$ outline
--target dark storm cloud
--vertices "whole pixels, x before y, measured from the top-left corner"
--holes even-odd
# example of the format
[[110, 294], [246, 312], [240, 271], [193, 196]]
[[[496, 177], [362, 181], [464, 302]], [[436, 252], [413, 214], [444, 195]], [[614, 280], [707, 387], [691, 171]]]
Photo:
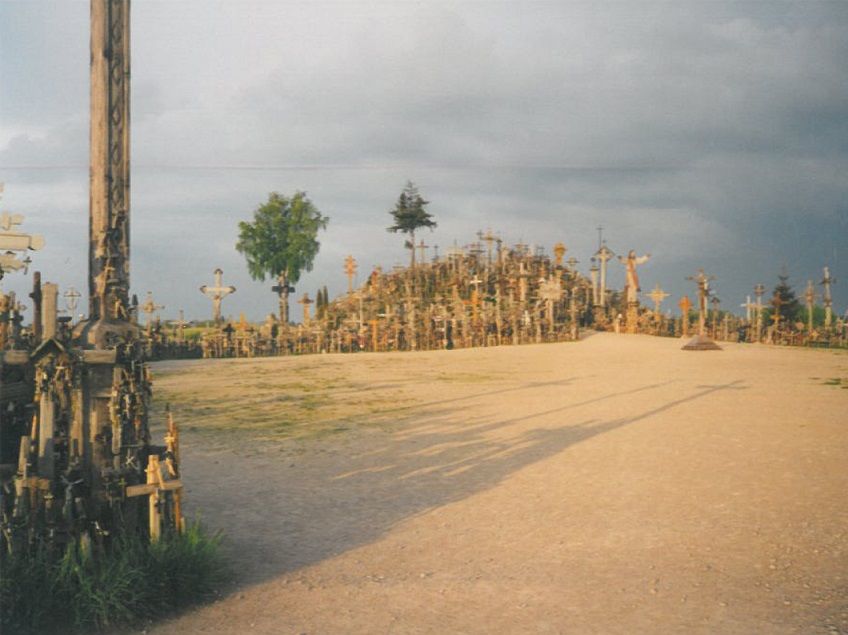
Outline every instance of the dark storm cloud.
[[[646, 288], [657, 281], [677, 295], [690, 291], [684, 278], [700, 266], [709, 267], [724, 302], [737, 305], [758, 281], [771, 285], [785, 263], [798, 287], [827, 265], [848, 282], [848, 183], [848, 12], [845, 4], [808, 2], [406, 3], [135, 2], [133, 32], [134, 284], [159, 291], [172, 315], [180, 305], [195, 315], [208, 310], [196, 288], [220, 265], [240, 290], [230, 303], [257, 318], [274, 307], [270, 293], [248, 280], [241, 257], [234, 252], [235, 228], [271, 190], [305, 189], [332, 221], [314, 269], [299, 286], [311, 292], [323, 283], [340, 292], [342, 256], [353, 252], [364, 267], [406, 261], [401, 238], [385, 232], [388, 211], [406, 179], [414, 179], [431, 202], [440, 227], [424, 239], [444, 247], [470, 242], [476, 229], [491, 227], [508, 239], [550, 245], [561, 238], [586, 267], [597, 242], [596, 226], [603, 223], [612, 248], [653, 253], [644, 275]], [[7, 204], [35, 219], [40, 211], [62, 207], [79, 215], [80, 253], [73, 262], [84, 263], [87, 109], [86, 3], [51, 6], [55, 20], [43, 19], [22, 3], [2, 5], [15, 30], [14, 43], [51, 41], [26, 47], [17, 64], [3, 64], [0, 128], [0, 165], [80, 164], [77, 172], [3, 170]], [[42, 257], [45, 272], [62, 258], [49, 247]], [[835, 287], [838, 310], [845, 311], [847, 284]], [[46, 62], [59, 50], [66, 57], [54, 72]]]

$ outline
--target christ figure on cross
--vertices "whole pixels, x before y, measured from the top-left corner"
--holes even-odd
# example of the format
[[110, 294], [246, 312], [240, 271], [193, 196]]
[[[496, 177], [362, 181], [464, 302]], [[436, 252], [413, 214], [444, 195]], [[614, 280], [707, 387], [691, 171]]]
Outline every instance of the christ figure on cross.
[[626, 291], [627, 303], [634, 303], [638, 302], [638, 293], [640, 290], [639, 281], [636, 267], [645, 263], [650, 259], [651, 255], [649, 254], [639, 257], [636, 256], [635, 250], [630, 250], [626, 258], [621, 256], [617, 256], [619, 261], [626, 265], [626, 276], [627, 282]]

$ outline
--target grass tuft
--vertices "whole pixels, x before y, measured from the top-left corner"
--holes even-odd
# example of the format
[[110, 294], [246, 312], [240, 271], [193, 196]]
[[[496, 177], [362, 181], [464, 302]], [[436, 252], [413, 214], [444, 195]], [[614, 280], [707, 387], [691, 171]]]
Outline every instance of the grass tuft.
[[74, 543], [59, 556], [42, 545], [25, 554], [4, 555], [0, 559], [0, 631], [20, 634], [86, 632], [142, 623], [213, 597], [228, 575], [219, 549], [220, 535], [207, 536], [198, 522], [190, 523], [183, 535], [165, 535], [157, 544], [149, 544], [144, 537], [121, 536], [104, 549], [87, 552]]

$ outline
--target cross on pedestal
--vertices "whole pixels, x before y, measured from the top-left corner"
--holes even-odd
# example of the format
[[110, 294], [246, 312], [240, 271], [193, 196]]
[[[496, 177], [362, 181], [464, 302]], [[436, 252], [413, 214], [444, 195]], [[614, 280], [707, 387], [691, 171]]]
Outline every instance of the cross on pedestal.
[[214, 286], [202, 285], [199, 290], [213, 301], [213, 321], [218, 324], [221, 320], [221, 303], [223, 298], [235, 292], [236, 288], [233, 286], [223, 286], [222, 279], [223, 272], [219, 267], [214, 270], [215, 283]]
[[707, 276], [703, 269], [699, 269], [697, 276], [690, 276], [685, 279], [696, 282], [698, 289], [699, 330], [699, 335], [704, 335], [707, 310], [707, 299], [709, 295], [709, 281], [715, 279], [714, 276]]
[[654, 313], [655, 319], [660, 320], [661, 304], [670, 294], [666, 292], [660, 287], [658, 282], [650, 293], [644, 294], [654, 302]]
[[155, 303], [151, 291], [147, 292], [146, 300], [140, 307], [141, 311], [147, 315], [146, 325], [148, 329], [150, 328], [152, 315], [161, 309], [165, 309], [164, 305], [159, 305]]
[[345, 259], [344, 264], [344, 270], [346, 275], [348, 279], [348, 293], [351, 294], [353, 290], [353, 280], [356, 274], [357, 270], [357, 262], [352, 255], [348, 255]]

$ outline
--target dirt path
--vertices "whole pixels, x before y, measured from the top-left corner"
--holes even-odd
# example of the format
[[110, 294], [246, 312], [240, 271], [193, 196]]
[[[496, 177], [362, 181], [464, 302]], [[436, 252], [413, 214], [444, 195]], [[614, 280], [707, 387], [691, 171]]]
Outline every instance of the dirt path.
[[239, 575], [232, 594], [148, 631], [158, 635], [194, 633], [848, 633], [848, 355], [843, 353], [728, 344], [723, 352], [682, 352], [678, 340], [601, 334], [580, 343], [408, 354], [379, 354], [158, 364], [155, 390], [160, 405], [170, 399], [184, 430], [184, 464], [190, 508], [201, 511], [207, 526], [224, 529]]

